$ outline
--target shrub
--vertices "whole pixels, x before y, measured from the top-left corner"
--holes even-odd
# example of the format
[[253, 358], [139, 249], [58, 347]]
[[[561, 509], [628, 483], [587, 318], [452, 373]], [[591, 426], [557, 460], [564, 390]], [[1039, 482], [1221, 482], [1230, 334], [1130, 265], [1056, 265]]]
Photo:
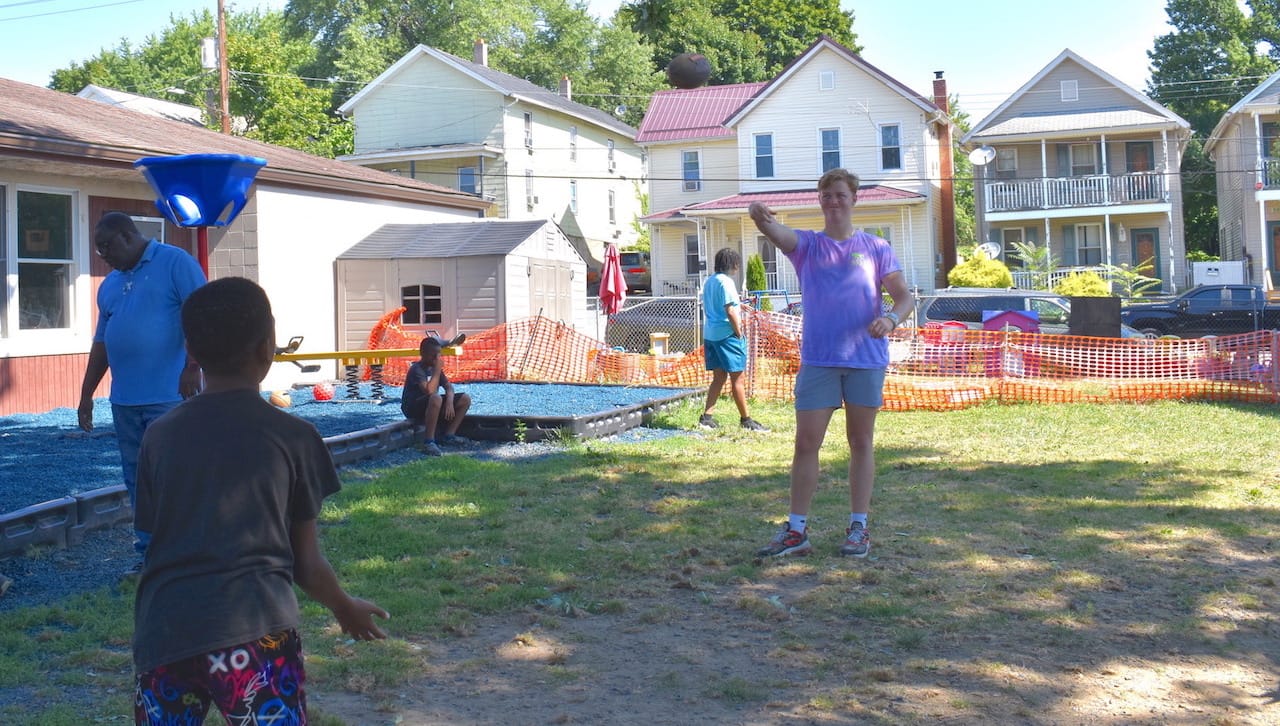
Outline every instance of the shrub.
[[[753, 254], [748, 257], [746, 275], [746, 292], [767, 289], [767, 277], [762, 257], [758, 254]], [[760, 310], [769, 311], [773, 309], [771, 298], [761, 295]]]
[[1001, 262], [988, 258], [979, 250], [974, 256], [955, 266], [948, 274], [948, 282], [951, 286], [968, 287], [1001, 288], [1008, 288], [1013, 286], [1013, 278], [1008, 268]]
[[1110, 285], [1100, 276], [1096, 273], [1091, 271], [1078, 271], [1070, 274], [1055, 286], [1054, 292], [1067, 297], [1111, 297]]

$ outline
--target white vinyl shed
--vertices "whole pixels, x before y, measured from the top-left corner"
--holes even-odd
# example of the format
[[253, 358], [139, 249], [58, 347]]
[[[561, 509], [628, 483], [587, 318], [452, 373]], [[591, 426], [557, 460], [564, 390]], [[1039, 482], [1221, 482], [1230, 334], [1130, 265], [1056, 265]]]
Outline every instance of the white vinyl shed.
[[473, 222], [384, 225], [336, 258], [339, 339], [342, 350], [365, 349], [371, 329], [384, 314], [401, 306], [407, 308], [401, 320], [406, 330], [437, 333], [447, 338], [460, 333], [474, 334], [503, 323], [537, 315], [569, 324], [586, 316], [586, 263], [554, 221], [542, 220], [520, 221], [478, 221]]

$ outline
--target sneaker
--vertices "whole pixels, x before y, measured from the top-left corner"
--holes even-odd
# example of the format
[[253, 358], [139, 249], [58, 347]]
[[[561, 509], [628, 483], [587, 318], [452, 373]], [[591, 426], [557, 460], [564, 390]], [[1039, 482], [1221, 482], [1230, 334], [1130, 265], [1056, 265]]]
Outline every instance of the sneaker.
[[802, 556], [808, 554], [812, 550], [807, 534], [807, 530], [803, 533], [790, 530], [788, 524], [784, 523], [779, 532], [768, 545], [758, 550], [756, 555], [762, 557]]
[[716, 429], [719, 425], [711, 414], [703, 414], [698, 421], [698, 426], [702, 428], [711, 429]]
[[430, 441], [424, 443], [421, 447], [421, 451], [426, 455], [432, 457], [440, 457], [443, 453], [435, 441]]
[[870, 539], [868, 530], [860, 524], [854, 524], [847, 531], [845, 541], [839, 551], [841, 555], [863, 558], [868, 555], [870, 547]]
[[470, 440], [463, 436], [446, 434], [438, 439], [437, 440], [440, 445], [451, 446], [463, 446], [469, 443]]
[[769, 432], [769, 429], [753, 419], [748, 417], [749, 418], [742, 418], [740, 424], [742, 428], [750, 431], [763, 432]]

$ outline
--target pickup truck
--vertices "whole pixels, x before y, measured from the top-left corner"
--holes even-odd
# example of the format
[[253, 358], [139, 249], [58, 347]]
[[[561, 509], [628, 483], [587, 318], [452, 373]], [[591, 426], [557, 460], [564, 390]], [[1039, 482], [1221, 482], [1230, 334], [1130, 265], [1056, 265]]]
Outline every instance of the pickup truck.
[[1202, 285], [1193, 288], [1174, 298], [1149, 302], [1134, 302], [1124, 306], [1121, 311], [1122, 322], [1149, 335], [1195, 338], [1211, 335], [1218, 336], [1280, 328], [1280, 305], [1269, 303], [1265, 291], [1257, 285]]

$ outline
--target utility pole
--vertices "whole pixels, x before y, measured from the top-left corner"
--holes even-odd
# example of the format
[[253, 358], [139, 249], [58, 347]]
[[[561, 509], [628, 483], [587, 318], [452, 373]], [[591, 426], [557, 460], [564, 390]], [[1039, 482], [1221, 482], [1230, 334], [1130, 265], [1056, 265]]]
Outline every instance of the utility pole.
[[228, 65], [226, 51], [226, 25], [225, 0], [218, 0], [217, 7], [218, 18], [217, 31], [217, 50], [219, 77], [221, 132], [225, 134], [231, 134], [228, 94]]

